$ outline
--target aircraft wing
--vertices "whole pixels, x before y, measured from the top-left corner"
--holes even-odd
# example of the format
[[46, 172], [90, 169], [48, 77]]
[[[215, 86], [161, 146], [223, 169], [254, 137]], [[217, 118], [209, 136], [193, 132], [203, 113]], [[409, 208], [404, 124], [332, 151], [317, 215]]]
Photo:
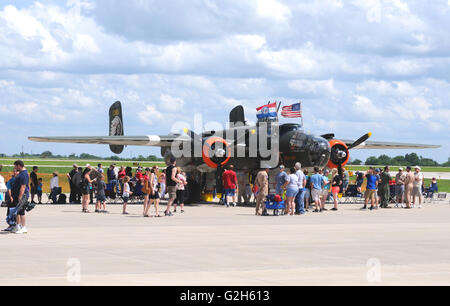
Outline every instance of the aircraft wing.
[[28, 137], [29, 140], [37, 142], [44, 142], [67, 143], [90, 144], [99, 144], [120, 145], [147, 146], [166, 147], [170, 147], [175, 140], [183, 142], [189, 142], [191, 141], [190, 137], [183, 135], [184, 136], [176, 135], [159, 136], [155, 135], [150, 135], [146, 136], [92, 136], [78, 137], [74, 136], [54, 137]]
[[[358, 146], [353, 148], [354, 149], [426, 149], [439, 148], [442, 146], [437, 145], [419, 144], [399, 143], [393, 142], [371, 141], [367, 141], [365, 142], [364, 142]], [[355, 140], [342, 140], [346, 145], [350, 145], [354, 143]]]

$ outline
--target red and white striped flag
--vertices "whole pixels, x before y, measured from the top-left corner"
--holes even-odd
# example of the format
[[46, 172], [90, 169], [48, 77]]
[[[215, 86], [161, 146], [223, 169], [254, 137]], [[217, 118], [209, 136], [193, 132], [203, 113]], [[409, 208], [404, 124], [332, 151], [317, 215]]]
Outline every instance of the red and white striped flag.
[[302, 116], [301, 107], [301, 103], [297, 103], [292, 105], [282, 107], [282, 111], [281, 115], [286, 118], [301, 118]]

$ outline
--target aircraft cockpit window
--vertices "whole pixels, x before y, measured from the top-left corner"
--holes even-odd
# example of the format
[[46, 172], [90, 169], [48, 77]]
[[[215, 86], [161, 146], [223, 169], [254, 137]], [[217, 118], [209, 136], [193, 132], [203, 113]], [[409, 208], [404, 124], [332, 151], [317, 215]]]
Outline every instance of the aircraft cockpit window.
[[280, 133], [281, 135], [287, 132], [293, 131], [297, 131], [300, 130], [300, 125], [298, 124], [285, 124], [280, 126]]

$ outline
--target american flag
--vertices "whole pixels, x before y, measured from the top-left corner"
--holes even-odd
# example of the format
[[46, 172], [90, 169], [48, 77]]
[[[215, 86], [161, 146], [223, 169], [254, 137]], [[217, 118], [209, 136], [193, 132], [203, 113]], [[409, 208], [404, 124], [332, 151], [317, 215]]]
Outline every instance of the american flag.
[[282, 112], [281, 115], [286, 118], [300, 118], [302, 117], [301, 108], [301, 103], [297, 103], [289, 106], [285, 106], [282, 108]]

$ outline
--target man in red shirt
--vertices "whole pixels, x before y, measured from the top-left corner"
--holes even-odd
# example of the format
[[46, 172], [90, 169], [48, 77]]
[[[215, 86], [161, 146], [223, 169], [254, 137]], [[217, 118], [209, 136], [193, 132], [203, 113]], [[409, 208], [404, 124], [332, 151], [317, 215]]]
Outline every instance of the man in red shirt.
[[[222, 174], [222, 176], [224, 191], [226, 198], [226, 206], [229, 207], [229, 203], [232, 203], [232, 204], [235, 208], [236, 204], [236, 197], [237, 181], [237, 177], [236, 173], [233, 169], [233, 165], [229, 165], [231, 166], [228, 166], [226, 171]], [[230, 201], [231, 196], [233, 201], [231, 202]]]

